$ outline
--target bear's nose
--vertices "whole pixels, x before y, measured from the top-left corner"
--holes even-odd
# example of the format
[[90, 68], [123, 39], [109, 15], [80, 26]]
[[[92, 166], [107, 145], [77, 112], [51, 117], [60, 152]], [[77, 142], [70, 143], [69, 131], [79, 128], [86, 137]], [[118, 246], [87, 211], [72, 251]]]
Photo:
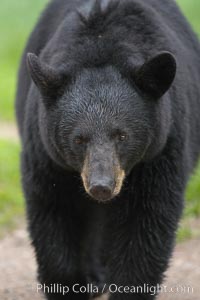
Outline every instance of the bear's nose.
[[94, 198], [100, 201], [104, 201], [109, 200], [112, 196], [112, 190], [109, 186], [103, 185], [94, 185], [90, 188], [89, 192], [93, 198]]

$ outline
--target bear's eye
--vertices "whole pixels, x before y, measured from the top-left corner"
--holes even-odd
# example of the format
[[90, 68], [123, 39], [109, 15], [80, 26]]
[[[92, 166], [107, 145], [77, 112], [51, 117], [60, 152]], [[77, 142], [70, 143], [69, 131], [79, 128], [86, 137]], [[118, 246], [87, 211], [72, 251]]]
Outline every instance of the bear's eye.
[[78, 137], [75, 137], [74, 141], [76, 145], [82, 145], [87, 143], [88, 141], [85, 137], [81, 136], [76, 136]]
[[126, 140], [127, 139], [127, 135], [125, 134], [119, 134], [118, 136], [118, 140], [122, 142]]
[[112, 136], [113, 138], [121, 142], [123, 142], [127, 140], [128, 139], [128, 135], [125, 133], [118, 130], [114, 132]]

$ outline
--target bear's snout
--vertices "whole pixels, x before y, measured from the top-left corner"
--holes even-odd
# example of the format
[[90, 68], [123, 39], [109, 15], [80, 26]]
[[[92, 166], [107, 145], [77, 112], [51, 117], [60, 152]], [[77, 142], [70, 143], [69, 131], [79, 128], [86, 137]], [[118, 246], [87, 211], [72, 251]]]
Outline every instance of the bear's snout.
[[112, 150], [108, 149], [105, 151], [99, 148], [95, 148], [95, 151], [91, 151], [86, 157], [83, 168], [81, 174], [82, 179], [85, 190], [93, 199], [104, 202], [110, 200], [120, 193], [123, 182], [125, 176], [125, 172], [121, 168], [118, 160], [115, 154], [114, 155]]

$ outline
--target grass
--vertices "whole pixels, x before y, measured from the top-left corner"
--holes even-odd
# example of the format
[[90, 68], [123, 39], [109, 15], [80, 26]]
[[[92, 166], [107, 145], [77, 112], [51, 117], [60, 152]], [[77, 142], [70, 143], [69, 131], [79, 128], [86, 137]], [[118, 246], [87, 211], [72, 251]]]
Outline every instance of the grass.
[[198, 0], [177, 0], [176, 2], [178, 3], [182, 10], [185, 15], [190, 22], [192, 26], [200, 38], [200, 1]]
[[11, 141], [5, 140], [0, 140], [0, 200], [0, 224], [1, 232], [5, 229], [13, 228], [18, 220], [20, 216], [22, 216], [24, 211], [23, 206], [23, 200], [20, 183], [19, 172], [19, 154], [20, 148], [19, 144]]
[[0, 75], [1, 88], [0, 91], [0, 120], [14, 121], [14, 112], [13, 105], [15, 94], [16, 78], [18, 66], [20, 59], [20, 57], [26, 41], [31, 30], [38, 17], [39, 13], [44, 6], [47, 0], [22, 0], [18, 1], [14, 0], [1, 0], [0, 19], [0, 34], [1, 38], [0, 49], [0, 66], [1, 64]]
[[[49, 0], [22, 0], [18, 1], [14, 0], [1, 0], [0, 19], [0, 34], [1, 38], [0, 49], [0, 80], [1, 84], [0, 93], [0, 120], [9, 121], [14, 122], [14, 101], [16, 81], [16, 76], [21, 54], [23, 50], [26, 41], [42, 9]], [[19, 169], [19, 154], [20, 148], [17, 142], [5, 140], [0, 140], [0, 228], [12, 228], [16, 223], [17, 218], [23, 215], [23, 199], [20, 186]], [[200, 215], [200, 164], [190, 181], [186, 193], [186, 206], [184, 215], [178, 235], [178, 241], [182, 241], [194, 235], [187, 221]], [[200, 37], [200, 0], [177, 0], [182, 10], [189, 20], [197, 33]]]
[[177, 241], [180, 242], [184, 241], [187, 239], [192, 238], [190, 237], [200, 236], [200, 229], [193, 225], [193, 223], [191, 226], [191, 220], [195, 218], [199, 218], [200, 216], [200, 162], [193, 175], [192, 175], [188, 184], [185, 196], [186, 202], [185, 208], [182, 220], [177, 235]]
[[187, 188], [185, 198], [187, 199], [187, 203], [184, 214], [184, 217], [192, 217], [190, 216], [199, 217], [200, 215], [200, 162], [198, 166], [196, 169], [196, 170], [193, 175], [192, 175]]

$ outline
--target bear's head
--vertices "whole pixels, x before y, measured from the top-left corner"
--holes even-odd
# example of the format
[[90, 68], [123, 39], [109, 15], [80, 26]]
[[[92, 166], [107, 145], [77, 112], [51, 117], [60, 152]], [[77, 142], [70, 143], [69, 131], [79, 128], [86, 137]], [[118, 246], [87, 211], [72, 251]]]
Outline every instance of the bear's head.
[[136, 164], [151, 160], [164, 148], [169, 134], [171, 120], [170, 105], [170, 99], [168, 91], [174, 79], [176, 71], [176, 62], [172, 54], [168, 52], [162, 52], [140, 66], [129, 68], [129, 75], [125, 76], [113, 66], [109, 66], [90, 68], [85, 68], [72, 75], [61, 69], [56, 69], [43, 62], [33, 54], [28, 54], [28, 65], [31, 76], [38, 89], [41, 100], [39, 104], [39, 126], [42, 140], [49, 155], [60, 165], [64, 168], [74, 170], [81, 175], [86, 192], [98, 201], [106, 201], [112, 199], [120, 192], [124, 179], [133, 169]]

